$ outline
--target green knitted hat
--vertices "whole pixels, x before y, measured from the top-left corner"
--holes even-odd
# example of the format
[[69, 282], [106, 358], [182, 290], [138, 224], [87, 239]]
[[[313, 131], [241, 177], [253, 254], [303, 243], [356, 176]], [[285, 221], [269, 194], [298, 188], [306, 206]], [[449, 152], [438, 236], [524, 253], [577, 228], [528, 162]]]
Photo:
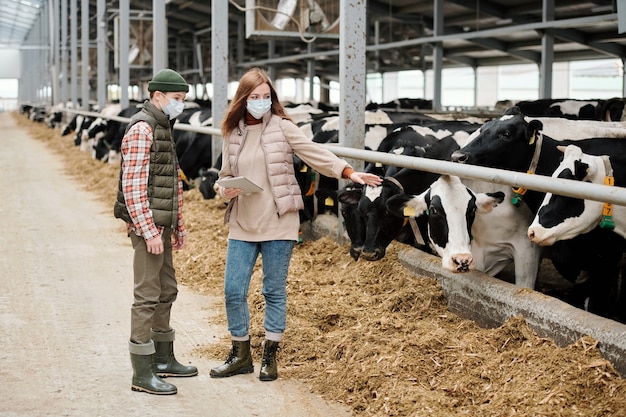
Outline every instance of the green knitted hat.
[[148, 84], [148, 91], [151, 92], [155, 91], [170, 92], [183, 92], [187, 93], [189, 90], [189, 86], [183, 77], [175, 71], [170, 69], [163, 69], [158, 72]]

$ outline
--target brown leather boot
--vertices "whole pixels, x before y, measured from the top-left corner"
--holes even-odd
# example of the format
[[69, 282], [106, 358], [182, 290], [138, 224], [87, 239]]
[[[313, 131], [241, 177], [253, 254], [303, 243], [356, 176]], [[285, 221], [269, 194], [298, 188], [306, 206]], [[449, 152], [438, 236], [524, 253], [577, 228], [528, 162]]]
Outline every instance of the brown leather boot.
[[271, 381], [276, 380], [278, 376], [276, 354], [279, 348], [279, 342], [269, 340], [265, 340], [264, 349], [261, 367], [259, 377], [260, 381]]
[[245, 341], [232, 341], [232, 346], [228, 356], [224, 364], [210, 370], [210, 377], [215, 378], [229, 377], [234, 375], [241, 374], [252, 373], [254, 369], [250, 349], [250, 340]]

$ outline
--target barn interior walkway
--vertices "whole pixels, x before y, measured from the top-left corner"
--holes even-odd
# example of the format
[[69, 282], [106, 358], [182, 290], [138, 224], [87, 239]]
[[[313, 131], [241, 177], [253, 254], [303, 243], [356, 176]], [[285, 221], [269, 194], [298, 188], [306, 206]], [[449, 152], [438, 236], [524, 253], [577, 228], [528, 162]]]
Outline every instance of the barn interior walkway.
[[173, 311], [173, 325], [177, 332], [176, 352], [181, 362], [192, 362], [199, 367], [199, 377], [169, 379], [178, 386], [179, 394], [172, 396], [157, 396], [132, 392], [130, 386], [132, 373], [127, 348], [130, 306], [132, 301], [132, 250], [120, 222], [112, 217], [111, 209], [81, 189], [75, 181], [63, 174], [62, 163], [46, 147], [17, 126], [11, 113], [0, 113], [0, 141], [3, 150], [0, 154], [0, 187], [3, 197], [0, 206], [0, 222], [3, 232], [0, 237], [0, 360], [1, 395], [0, 415], [5, 416], [254, 416], [339, 416], [348, 414], [346, 409], [326, 403], [295, 381], [281, 379], [267, 384], [258, 381], [256, 373], [219, 380], [209, 379], [209, 369], [218, 364], [199, 357], [192, 352], [196, 346], [220, 341], [226, 329], [213, 327], [208, 323], [213, 311], [222, 308], [220, 299], [197, 295], [182, 287]]

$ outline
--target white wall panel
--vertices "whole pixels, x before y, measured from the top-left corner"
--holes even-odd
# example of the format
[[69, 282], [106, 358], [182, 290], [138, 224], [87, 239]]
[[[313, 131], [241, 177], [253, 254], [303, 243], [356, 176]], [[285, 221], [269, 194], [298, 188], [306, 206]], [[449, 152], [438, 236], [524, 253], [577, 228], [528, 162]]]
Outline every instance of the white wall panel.
[[8, 78], [16, 79], [20, 77], [20, 51], [17, 49], [0, 49], [0, 62], [4, 63], [0, 67], [0, 79]]

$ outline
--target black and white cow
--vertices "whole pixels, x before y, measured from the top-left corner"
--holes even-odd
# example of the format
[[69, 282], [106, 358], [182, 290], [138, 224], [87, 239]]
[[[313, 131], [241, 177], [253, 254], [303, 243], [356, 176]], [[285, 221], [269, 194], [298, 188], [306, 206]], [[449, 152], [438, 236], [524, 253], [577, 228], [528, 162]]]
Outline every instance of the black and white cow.
[[[521, 172], [527, 172], [533, 161], [537, 145], [541, 146], [536, 157], [536, 167], [533, 172], [540, 175], [551, 175], [558, 165], [562, 155], [556, 146], [563, 145], [576, 144], [586, 151], [596, 154], [612, 153], [626, 150], [626, 140], [614, 140], [618, 139], [626, 139], [626, 130], [621, 123], [606, 123], [591, 121], [572, 121], [548, 118], [540, 119], [526, 118], [517, 106], [506, 111], [502, 117], [488, 121], [482, 127], [472, 134], [465, 145], [459, 150], [453, 153], [451, 161]], [[523, 198], [532, 210], [536, 211], [543, 197], [543, 193], [530, 191]]]
[[61, 134], [63, 136], [70, 134], [74, 134], [74, 146], [80, 146], [82, 141], [83, 132], [90, 127], [94, 120], [94, 118], [89, 116], [85, 116], [80, 114], [76, 114], [64, 128]]
[[[591, 231], [597, 227], [608, 229], [626, 238], [626, 207], [592, 200], [562, 196], [547, 192], [528, 231], [528, 236], [532, 241], [543, 246], [553, 245], [557, 241], [568, 240]], [[626, 187], [626, 155], [592, 155], [584, 153], [577, 145], [570, 145], [566, 147], [558, 147], [564, 154], [562, 161], [552, 175], [552, 177], [601, 184], [605, 184], [622, 187]]]
[[[543, 123], [537, 119], [526, 120], [518, 107], [514, 107], [507, 110], [502, 117], [488, 122], [470, 137], [469, 143], [451, 156], [453, 161], [515, 171], [524, 172], [531, 170], [540, 175], [551, 175], [557, 167], [562, 154], [557, 148], [558, 145], [576, 144], [585, 150], [595, 154], [617, 154], [626, 152], [626, 140], [620, 140], [615, 138], [626, 138], [626, 131], [614, 127], [603, 122], [592, 122], [572, 121], [568, 124], [560, 122], [554, 124], [557, 128], [551, 126], [550, 122]], [[622, 250], [603, 244], [601, 240], [592, 236], [582, 235], [570, 241], [559, 242], [551, 248], [551, 259], [557, 270], [573, 283], [584, 269], [596, 280], [615, 273], [615, 267], [622, 256]], [[533, 214], [536, 213], [545, 194], [540, 192], [517, 190], [517, 198], [523, 193], [523, 200]]]
[[[584, 235], [586, 240], [597, 239], [616, 248], [626, 249], [626, 207], [591, 200], [574, 198], [547, 193], [532, 223], [528, 229], [528, 236], [531, 241], [543, 246], [552, 246], [558, 241], [566, 241]], [[622, 187], [626, 186], [626, 155], [601, 156], [585, 154], [576, 144], [558, 148], [564, 152], [563, 160], [553, 174], [553, 177]], [[587, 292], [578, 303], [586, 304], [588, 310], [626, 322], [626, 289], [624, 284], [606, 277], [598, 282], [587, 283]], [[604, 253], [598, 253], [600, 263]]]
[[384, 103], [380, 104], [376, 103], [370, 103], [366, 106], [366, 110], [388, 109], [397, 110], [432, 110], [432, 100], [428, 99], [412, 98], [400, 98]]
[[[366, 171], [373, 172], [387, 178], [380, 187], [361, 187], [350, 184], [343, 190], [339, 190], [336, 197], [341, 203], [341, 211], [351, 242], [350, 255], [357, 260], [361, 256], [367, 260], [378, 260], [383, 258], [387, 247], [393, 240], [414, 245], [429, 252], [421, 236], [426, 233], [426, 219], [418, 219], [417, 226], [420, 232], [416, 237], [415, 226], [405, 221], [400, 221], [388, 215], [385, 205], [387, 199], [398, 193], [407, 193], [418, 194], [423, 191], [437, 178], [438, 174], [375, 164], [366, 164]], [[396, 128], [379, 143], [376, 151], [402, 155], [444, 160], [449, 158], [453, 151], [459, 149], [459, 142], [463, 142], [469, 133], [479, 128], [482, 124], [465, 121], [443, 121], [425, 117], [417, 124], [413, 123]]]
[[[427, 122], [434, 122], [438, 121], [430, 116], [415, 112], [394, 112], [379, 110], [365, 112], [365, 134], [364, 143], [365, 147], [372, 149], [376, 149], [381, 141], [391, 132], [398, 127], [410, 124], [424, 124]], [[337, 143], [339, 139], [339, 131], [340, 115], [332, 114], [316, 121], [314, 121], [311, 127], [313, 141], [319, 143]]]
[[[404, 168], [388, 167], [369, 164], [365, 170], [384, 176], [383, 183], [377, 187], [362, 187], [349, 185], [338, 193], [337, 199], [342, 203], [342, 213], [348, 234], [351, 240], [350, 255], [357, 260], [360, 256], [366, 260], [374, 261], [384, 258], [388, 244], [395, 240], [425, 249], [421, 244], [423, 239], [415, 236], [413, 229], [409, 223], [389, 214], [385, 202], [394, 195], [405, 193], [410, 194], [419, 194], [428, 188], [437, 178], [438, 174]], [[399, 154], [436, 159], [447, 159], [453, 151], [459, 148], [452, 136], [439, 140], [424, 137], [413, 130], [409, 128], [397, 131], [381, 142], [378, 151]], [[421, 235], [425, 233], [425, 222], [420, 225]]]
[[607, 121], [626, 121], [625, 104], [625, 98], [617, 97], [606, 100], [602, 106], [600, 113], [600, 120]]
[[101, 116], [94, 119], [88, 128], [84, 129], [81, 134], [80, 149], [82, 151], [87, 151], [91, 152], [93, 157], [95, 158], [94, 146], [104, 137], [107, 131], [109, 119], [110, 116], [117, 116], [122, 109], [120, 103], [109, 103], [102, 108], [99, 112]]
[[[104, 162], [115, 163], [119, 162], [119, 155], [122, 141], [127, 124], [116, 120], [109, 119], [107, 122], [102, 121], [104, 129], [100, 138], [96, 140], [93, 146], [93, 154], [94, 158]], [[127, 118], [129, 118], [140, 111], [144, 103], [135, 103], [126, 108], [120, 110], [117, 116]], [[88, 133], [89, 139], [96, 136], [91, 136], [96, 129], [92, 130], [91, 127]]]
[[[443, 267], [456, 272], [463, 272], [469, 269], [476, 269], [494, 277], [512, 262], [515, 266], [515, 281], [518, 286], [530, 287], [534, 285], [539, 267], [540, 249], [526, 238], [526, 229], [533, 215], [526, 207], [519, 209], [509, 204], [501, 204], [496, 211], [491, 209], [504, 200], [510, 200], [513, 194], [512, 189], [500, 185], [467, 179], [460, 180], [455, 177], [445, 176], [436, 180], [428, 190], [415, 198], [432, 201], [436, 210], [417, 218], [427, 220], [431, 226], [426, 235], [431, 241], [431, 247], [443, 258]], [[415, 196], [398, 193], [390, 198], [386, 203], [390, 213], [400, 216], [399, 206]], [[473, 207], [478, 200], [481, 216], [474, 217]], [[448, 213], [456, 212], [456, 216], [443, 216], [442, 207], [448, 207]], [[469, 231], [470, 227], [474, 238], [470, 247]], [[477, 200], [472, 199], [477, 196], [481, 197]], [[479, 189], [481, 193], [472, 191]]]
[[221, 169], [222, 161], [222, 155], [221, 152], [214, 164], [208, 168], [203, 167], [199, 169], [199, 177], [198, 188], [200, 192], [204, 199], [213, 199], [216, 195], [215, 184], [219, 176], [219, 170]]
[[[453, 272], [466, 272], [476, 268], [473, 254], [478, 251], [476, 247], [491, 239], [481, 234], [491, 233], [493, 228], [474, 227], [475, 219], [490, 212], [504, 200], [504, 192], [488, 193], [475, 193], [460, 181], [459, 177], [446, 175], [442, 175], [425, 191], [418, 195], [399, 194], [390, 198], [386, 203], [390, 213], [400, 217], [418, 217], [423, 215], [428, 218], [428, 239], [431, 247], [442, 259], [442, 267]], [[482, 259], [478, 265], [478, 269], [483, 270], [484, 266]]]
[[564, 99], [540, 99], [529, 101], [521, 101], [516, 104], [520, 109], [523, 114], [532, 117], [558, 117], [576, 120], [602, 120], [600, 117], [601, 109], [604, 104], [604, 100], [586, 100]]
[[[193, 131], [174, 129], [174, 139], [178, 158], [185, 184], [185, 189], [189, 188], [192, 180], [194, 180], [200, 176], [200, 170], [212, 167], [212, 140], [210, 135]], [[186, 124], [199, 127], [212, 125], [212, 112], [210, 108], [191, 108], [184, 111], [177, 119], [177, 123]]]

